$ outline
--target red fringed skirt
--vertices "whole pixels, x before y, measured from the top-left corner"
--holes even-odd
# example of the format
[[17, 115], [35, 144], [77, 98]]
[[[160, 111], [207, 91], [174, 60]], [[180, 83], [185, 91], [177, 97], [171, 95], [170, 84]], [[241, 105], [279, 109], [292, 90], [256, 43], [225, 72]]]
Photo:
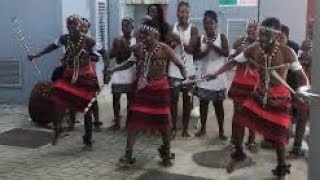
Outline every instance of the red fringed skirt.
[[243, 126], [245, 126], [263, 135], [267, 139], [284, 144], [288, 144], [289, 127], [291, 123], [292, 103], [292, 99], [290, 93], [284, 85], [280, 85], [275, 87], [270, 88], [268, 94], [268, 100], [267, 104], [263, 106], [262, 100], [263, 102], [264, 91], [258, 88], [249, 99], [245, 101], [235, 120], [235, 122]]
[[132, 133], [136, 133], [140, 131], [155, 131], [166, 132], [171, 130], [172, 126], [170, 110], [170, 94], [169, 85], [167, 77], [161, 77], [160, 79], [154, 80], [148, 82], [148, 86], [140, 90], [135, 89], [133, 99], [129, 107], [130, 115], [128, 121], [128, 131]]
[[53, 90], [50, 99], [56, 104], [58, 108], [63, 109], [67, 109], [75, 111], [83, 111], [90, 101], [95, 96], [95, 92], [97, 92], [99, 88], [97, 78], [93, 64], [89, 64], [88, 66], [80, 67], [78, 79], [77, 79], [76, 83], [72, 84], [71, 81], [73, 73], [73, 69], [67, 68], [65, 69], [63, 78], [60, 79], [53, 83]]
[[247, 70], [247, 66], [245, 65], [241, 65], [239, 66], [238, 66], [233, 80], [230, 88], [228, 93], [228, 97], [234, 101], [234, 103], [240, 104], [244, 102], [243, 101], [247, 99], [253, 91], [258, 83], [259, 79], [259, 75], [257, 70], [256, 69], [250, 68], [250, 70]]

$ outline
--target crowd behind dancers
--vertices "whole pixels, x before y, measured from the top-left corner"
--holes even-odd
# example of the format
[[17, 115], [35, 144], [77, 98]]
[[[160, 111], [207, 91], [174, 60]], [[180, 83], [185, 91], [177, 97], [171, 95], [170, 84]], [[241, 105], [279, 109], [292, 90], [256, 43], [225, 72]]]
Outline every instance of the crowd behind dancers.
[[[141, 25], [135, 24], [133, 19], [129, 17], [122, 20], [122, 35], [114, 39], [110, 50], [105, 50], [91, 38], [87, 34], [90, 27], [89, 21], [76, 15], [71, 16], [66, 20], [69, 34], [63, 35], [55, 42], [39, 53], [29, 56], [30, 61], [56, 49], [61, 46], [65, 46], [65, 55], [62, 61], [62, 65], [55, 70], [52, 79], [55, 83], [56, 97], [52, 100], [60, 106], [60, 111], [69, 112], [71, 119], [71, 130], [75, 122], [75, 113], [86, 107], [77, 101], [93, 96], [83, 97], [80, 92], [80, 99], [66, 98], [66, 92], [73, 92], [74, 86], [87, 93], [94, 93], [98, 91], [97, 78], [94, 71], [96, 62], [103, 58], [105, 63], [105, 79], [110, 80], [113, 97], [114, 124], [111, 128], [118, 131], [121, 127], [120, 100], [122, 93], [127, 95], [127, 111], [126, 126], [128, 133], [127, 144], [124, 156], [120, 158], [118, 165], [128, 167], [134, 163], [133, 150], [137, 133], [141, 131], [156, 131], [161, 133], [163, 143], [158, 149], [163, 166], [170, 166], [175, 155], [171, 151], [171, 141], [176, 136], [177, 128], [178, 101], [181, 93], [183, 102], [182, 130], [181, 137], [190, 137], [189, 126], [190, 115], [193, 105], [194, 96], [198, 98], [200, 106], [200, 116], [201, 126], [194, 136], [199, 137], [206, 135], [206, 128], [209, 105], [211, 101], [216, 115], [220, 140], [224, 141], [228, 139], [224, 130], [225, 110], [223, 104], [224, 100], [228, 97], [233, 100], [234, 110], [232, 121], [232, 132], [229, 145], [224, 149], [233, 151], [231, 156], [232, 160], [227, 168], [228, 172], [232, 172], [246, 160], [247, 156], [242, 146], [246, 126], [249, 130], [249, 136], [245, 145], [252, 153], [257, 153], [259, 149], [255, 134], [260, 132], [264, 137], [264, 141], [268, 142], [275, 148], [278, 159], [278, 164], [273, 174], [281, 179], [290, 172], [290, 166], [285, 159], [303, 157], [302, 142], [307, 122], [309, 118], [309, 108], [307, 103], [288, 90], [287, 83], [298, 93], [306, 91], [310, 85], [312, 22], [309, 23], [307, 37], [301, 47], [289, 39], [289, 28], [274, 17], [267, 18], [260, 23], [253, 21], [248, 24], [246, 34], [235, 41], [231, 49], [226, 35], [218, 31], [218, 14], [211, 10], [204, 11], [203, 22], [204, 34], [199, 34], [198, 27], [190, 22], [191, 7], [188, 2], [180, 1], [177, 8], [177, 21], [172, 26], [165, 21], [164, 12], [160, 5], [154, 4], [149, 6], [146, 17]], [[89, 112], [85, 114], [85, 127], [86, 133], [83, 138], [85, 146], [92, 146], [92, 122], [98, 129], [102, 124], [98, 118], [98, 103], [94, 103]], [[286, 158], [285, 146], [288, 142], [289, 132], [291, 124], [295, 124], [296, 130], [294, 145]], [[237, 65], [235, 75], [228, 90], [226, 71]], [[110, 67], [110, 62], [113, 58], [116, 62], [114, 67]], [[64, 86], [69, 86], [69, 90], [61, 90]], [[60, 127], [56, 124], [56, 132], [60, 132]], [[196, 81], [204, 77], [205, 81]], [[285, 85], [281, 80], [288, 81]], [[91, 122], [93, 114], [95, 121]]]

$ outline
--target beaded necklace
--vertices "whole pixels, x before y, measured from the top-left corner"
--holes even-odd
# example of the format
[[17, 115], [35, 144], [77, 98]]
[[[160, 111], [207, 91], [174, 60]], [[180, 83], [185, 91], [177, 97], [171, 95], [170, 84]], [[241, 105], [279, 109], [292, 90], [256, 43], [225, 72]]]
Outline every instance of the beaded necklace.
[[140, 70], [138, 84], [137, 86], [139, 90], [142, 89], [148, 85], [148, 81], [147, 76], [149, 72], [151, 61], [151, 60], [155, 53], [159, 50], [160, 46], [158, 43], [157, 43], [154, 49], [150, 52], [148, 50], [146, 46], [143, 47], [142, 54], [144, 54], [140, 57], [144, 57], [144, 60], [140, 63], [143, 65], [139, 67], [141, 68]]
[[79, 75], [80, 61], [80, 56], [83, 49], [84, 43], [84, 36], [82, 35], [80, 35], [79, 40], [75, 43], [71, 40], [71, 36], [69, 34], [67, 37], [67, 49], [70, 53], [68, 54], [69, 58], [70, 56], [73, 57], [73, 74], [72, 78], [71, 83], [75, 83], [77, 80]]
[[266, 91], [263, 98], [263, 105], [265, 105], [267, 104], [268, 92], [270, 85], [270, 74], [269, 69], [270, 71], [272, 61], [274, 57], [275, 57], [278, 52], [279, 48], [279, 44], [276, 42], [270, 54], [266, 52], [262, 49], [261, 44], [259, 50], [262, 57], [264, 61], [264, 65], [263, 70], [264, 70], [263, 74], [264, 78], [264, 85], [266, 89]]

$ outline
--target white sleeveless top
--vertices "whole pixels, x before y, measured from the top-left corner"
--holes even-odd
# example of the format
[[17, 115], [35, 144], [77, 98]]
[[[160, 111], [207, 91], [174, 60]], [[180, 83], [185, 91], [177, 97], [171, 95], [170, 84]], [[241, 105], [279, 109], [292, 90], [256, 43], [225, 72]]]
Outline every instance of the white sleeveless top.
[[[215, 73], [218, 70], [224, 65], [226, 61], [225, 57], [218, 54], [215, 50], [211, 49], [207, 55], [200, 60], [200, 63], [197, 75], [202, 77], [206, 75], [211, 73]], [[208, 81], [198, 83], [197, 85], [199, 88], [216, 91], [219, 91], [227, 88], [227, 78], [226, 73], [221, 73], [216, 79]], [[221, 38], [221, 34], [217, 34], [217, 38], [214, 42], [215, 45], [221, 48], [222, 46]], [[204, 44], [203, 41], [205, 37], [203, 34], [201, 37], [201, 51], [203, 52], [208, 48], [207, 44]]]
[[[193, 55], [186, 52], [185, 51], [180, 44], [174, 50], [175, 53], [178, 59], [186, 66], [187, 76], [189, 77], [195, 75], [195, 70], [193, 62]], [[189, 25], [185, 31], [183, 31], [179, 30], [178, 26], [178, 22], [174, 25], [173, 29], [173, 33], [179, 36], [182, 43], [185, 44], [189, 44], [191, 40], [191, 34], [192, 24], [189, 24]], [[170, 62], [168, 74], [168, 76], [174, 78], [183, 79], [183, 78], [178, 67], [172, 62]], [[182, 54], [184, 54], [184, 57], [186, 58], [183, 58]]]
[[[113, 74], [111, 79], [111, 83], [114, 84], [132, 84], [134, 82], [136, 73], [136, 65], [133, 66], [127, 69], [122, 71], [118, 71]], [[130, 46], [134, 46], [136, 43], [136, 38], [134, 37], [132, 37], [130, 41]], [[131, 59], [136, 57], [132, 55], [131, 55], [127, 61], [124, 62], [130, 61], [134, 61]]]

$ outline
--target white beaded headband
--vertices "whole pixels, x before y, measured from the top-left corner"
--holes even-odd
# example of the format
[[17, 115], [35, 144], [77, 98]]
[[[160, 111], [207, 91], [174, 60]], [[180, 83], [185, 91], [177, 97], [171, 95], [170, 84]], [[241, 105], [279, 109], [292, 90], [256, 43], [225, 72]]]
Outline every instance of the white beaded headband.
[[260, 26], [259, 25], [259, 29], [264, 29], [262, 30], [270, 31], [276, 33], [281, 33], [281, 31], [277, 30], [274, 29], [270, 27]]
[[141, 25], [140, 28], [140, 30], [143, 30], [158, 34], [159, 34], [159, 32], [156, 28], [146, 25]]

